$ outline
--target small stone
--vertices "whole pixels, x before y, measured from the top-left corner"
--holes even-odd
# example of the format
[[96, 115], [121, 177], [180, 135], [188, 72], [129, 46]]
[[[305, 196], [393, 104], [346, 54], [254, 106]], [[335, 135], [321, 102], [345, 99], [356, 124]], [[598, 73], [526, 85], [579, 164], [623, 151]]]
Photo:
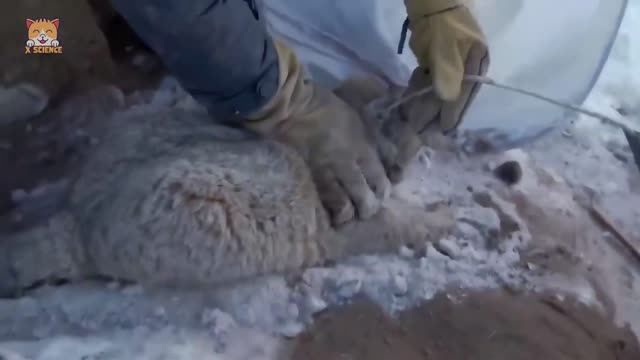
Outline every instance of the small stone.
[[305, 300], [305, 305], [310, 314], [313, 315], [320, 312], [324, 310], [328, 307], [328, 303], [321, 298], [313, 294], [308, 294]]
[[448, 239], [442, 239], [434, 245], [438, 251], [453, 259], [457, 259], [460, 258], [460, 252], [461, 252], [460, 248], [454, 240]]
[[40, 151], [36, 156], [37, 161], [41, 164], [46, 165], [50, 165], [54, 163], [55, 161], [52, 156], [50, 152], [46, 151]]
[[431, 158], [429, 154], [425, 151], [421, 151], [418, 156], [418, 158], [419, 162], [425, 166], [426, 168], [430, 168], [431, 166]]
[[361, 280], [357, 279], [347, 281], [343, 283], [338, 285], [338, 295], [343, 298], [346, 299], [352, 298], [360, 292], [362, 284]]
[[12, 221], [15, 223], [19, 223], [23, 221], [24, 217], [24, 215], [20, 212], [14, 212], [11, 216]]
[[213, 331], [214, 335], [219, 336], [227, 332], [231, 329], [237, 326], [235, 321], [232, 316], [218, 309], [207, 309], [203, 311], [201, 317], [201, 321], [202, 325], [209, 328]]
[[144, 65], [146, 61], [146, 56], [145, 56], [141, 54], [138, 54], [134, 56], [132, 60], [132, 64], [137, 67], [140, 67]]
[[304, 326], [299, 323], [295, 323], [291, 322], [293, 323], [288, 323], [281, 327], [278, 331], [279, 334], [287, 338], [291, 339], [296, 337], [304, 331]]
[[408, 291], [408, 283], [406, 277], [403, 276], [398, 274], [393, 277], [393, 283], [394, 293], [397, 295], [406, 295]]
[[14, 352], [10, 352], [9, 350], [5, 349], [0, 349], [0, 360], [28, 360], [27, 358], [19, 354]]
[[131, 285], [133, 286], [128, 286], [122, 289], [122, 294], [131, 296], [135, 295], [139, 295], [144, 293], [144, 288], [140, 285]]
[[481, 234], [480, 238], [492, 238], [499, 235], [501, 228], [501, 221], [499, 216], [496, 211], [488, 207], [475, 206], [458, 209], [456, 217], [458, 222], [457, 229], [460, 233], [469, 235], [468, 240], [473, 240], [476, 236], [472, 230], [462, 224], [469, 225]]
[[154, 317], [155, 316], [161, 318], [165, 318], [167, 314], [166, 315], [166, 311], [163, 307], [159, 306], [153, 310]]
[[468, 223], [464, 222], [456, 222], [456, 236], [464, 239], [472, 241], [476, 241], [477, 239], [481, 238], [481, 234], [479, 230], [475, 227]]
[[545, 176], [547, 180], [551, 181], [555, 184], [562, 184], [566, 183], [563, 177], [554, 170], [548, 167], [545, 167], [538, 169], [540, 176]]
[[449, 301], [454, 304], [458, 304], [461, 303], [461, 299], [458, 298], [458, 297], [448, 293], [446, 296]]
[[426, 255], [424, 258], [420, 259], [421, 266], [424, 267], [428, 266], [429, 260], [450, 260], [450, 258], [441, 252], [437, 250], [433, 243], [429, 243], [426, 248]]
[[19, 203], [26, 199], [28, 195], [26, 191], [22, 189], [16, 189], [11, 192], [11, 198], [14, 203]]
[[400, 246], [399, 254], [400, 256], [406, 259], [410, 259], [414, 258], [415, 254], [415, 251], [406, 246], [402, 246], [401, 248]]
[[331, 276], [332, 270], [328, 268], [312, 268], [305, 271], [302, 276], [302, 281], [306, 286], [308, 292], [318, 294], [322, 293], [324, 286], [327, 281]]
[[23, 296], [25, 297], [22, 297], [17, 300], [18, 304], [22, 307], [31, 307], [31, 308], [39, 306], [38, 305], [38, 301], [32, 297], [28, 296]]
[[298, 319], [297, 318], [299, 317], [300, 313], [298, 306], [294, 303], [292, 303], [288, 305], [287, 309], [287, 313], [289, 317]]
[[483, 170], [488, 171], [494, 171], [497, 166], [493, 161], [489, 161], [483, 165]]
[[414, 255], [414, 259], [422, 259], [426, 257], [427, 255], [426, 243], [425, 246], [423, 246], [415, 251]]
[[495, 168], [493, 172], [496, 177], [501, 180], [508, 185], [511, 186], [515, 185], [521, 181], [523, 175], [523, 171], [521, 165], [516, 161], [507, 161]]
[[[41, 89], [31, 84], [24, 83], [8, 88], [0, 86], [0, 125], [7, 125], [16, 122], [28, 120], [42, 112], [48, 106], [48, 95]], [[26, 129], [29, 133], [32, 129], [30, 123]]]
[[481, 154], [485, 154], [490, 152], [495, 151], [495, 146], [489, 138], [481, 137], [477, 137], [479, 138], [469, 140], [465, 143], [464, 150], [468, 153]]

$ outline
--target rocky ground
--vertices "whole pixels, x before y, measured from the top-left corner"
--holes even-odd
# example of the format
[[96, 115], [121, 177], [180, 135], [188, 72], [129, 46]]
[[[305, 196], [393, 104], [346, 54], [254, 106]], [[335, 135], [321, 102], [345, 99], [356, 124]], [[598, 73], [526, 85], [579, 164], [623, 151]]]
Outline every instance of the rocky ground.
[[[2, 22], [0, 26], [2, 55], [0, 59], [1, 93], [4, 99], [11, 98], [13, 103], [22, 102], [23, 106], [18, 106], [24, 115], [4, 113], [9, 108], [8, 104], [1, 103], [0, 118], [0, 161], [2, 168], [12, 175], [0, 177], [0, 213], [5, 213], [16, 205], [10, 193], [15, 189], [31, 189], [43, 184], [57, 181], [74, 167], [73, 160], [90, 136], [82, 131], [91, 115], [75, 118], [79, 123], [67, 123], [74, 106], [67, 103], [70, 96], [92, 90], [99, 84], [107, 83], [114, 84], [126, 92], [147, 88], [156, 83], [163, 72], [162, 67], [138, 40], [119, 17], [115, 17], [105, 1], [64, 1], [53, 3], [38, 0], [1, 4], [0, 11], [13, 21]], [[27, 30], [23, 19], [35, 17], [58, 18], [64, 14], [59, 31], [59, 38], [64, 50], [60, 56], [29, 56], [24, 54]], [[23, 122], [7, 122], [11, 118], [20, 118], [31, 117], [27, 127]]]

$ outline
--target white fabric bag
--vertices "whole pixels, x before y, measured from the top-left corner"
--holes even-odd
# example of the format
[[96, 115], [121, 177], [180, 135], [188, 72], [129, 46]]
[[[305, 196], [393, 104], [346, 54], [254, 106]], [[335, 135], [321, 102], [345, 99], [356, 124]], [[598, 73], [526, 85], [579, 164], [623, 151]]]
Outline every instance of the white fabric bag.
[[[518, 86], [556, 98], [574, 103], [583, 102], [595, 83], [609, 54], [627, 4], [627, 0], [475, 0], [472, 10], [477, 16], [488, 38], [492, 59], [489, 76], [503, 83]], [[315, 80], [331, 88], [353, 75], [363, 73], [380, 78], [386, 82], [404, 86], [417, 62], [406, 42], [402, 56], [397, 53], [403, 21], [407, 18], [403, 0], [265, 0], [262, 10], [271, 33], [289, 44], [308, 67]], [[567, 116], [563, 110], [527, 97], [484, 86], [469, 111], [461, 128], [488, 132], [499, 147], [505, 148], [520, 145], [548, 132]]]

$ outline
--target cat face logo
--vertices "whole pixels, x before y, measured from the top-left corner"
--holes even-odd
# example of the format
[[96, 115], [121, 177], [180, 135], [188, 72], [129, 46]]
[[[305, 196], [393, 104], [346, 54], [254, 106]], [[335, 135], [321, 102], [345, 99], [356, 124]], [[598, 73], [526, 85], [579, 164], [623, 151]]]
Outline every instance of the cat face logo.
[[28, 31], [28, 40], [25, 47], [25, 54], [38, 53], [58, 54], [62, 53], [62, 48], [58, 39], [58, 29], [60, 25], [60, 20], [58, 19], [51, 20], [43, 19], [36, 20], [26, 19], [26, 24]]

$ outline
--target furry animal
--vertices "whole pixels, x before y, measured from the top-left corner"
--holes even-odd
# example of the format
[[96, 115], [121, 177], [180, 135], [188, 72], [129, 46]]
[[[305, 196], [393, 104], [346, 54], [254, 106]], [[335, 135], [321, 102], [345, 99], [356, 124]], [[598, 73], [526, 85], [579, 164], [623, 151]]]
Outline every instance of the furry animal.
[[58, 30], [60, 23], [60, 19], [49, 20], [43, 19], [35, 20], [27, 19], [26, 24], [28, 31], [28, 36], [29, 40], [25, 44], [30, 47], [37, 46], [50, 46], [55, 47], [59, 46], [59, 41], [57, 40], [58, 34]]
[[205, 113], [175, 109], [146, 110], [142, 107], [104, 122], [103, 137], [99, 145], [89, 155], [85, 167], [70, 190], [69, 209], [53, 218], [46, 225], [0, 240], [0, 289], [6, 294], [47, 279], [75, 279], [99, 275], [153, 285], [179, 287], [209, 286], [238, 281], [260, 275], [287, 272], [355, 255], [394, 252], [403, 244], [411, 243], [419, 246], [429, 240], [437, 240], [454, 226], [453, 213], [445, 205], [428, 210], [391, 198], [373, 219], [349, 224], [337, 230], [331, 228], [304, 161], [292, 150], [280, 144], [256, 138], [246, 132], [215, 125]]

